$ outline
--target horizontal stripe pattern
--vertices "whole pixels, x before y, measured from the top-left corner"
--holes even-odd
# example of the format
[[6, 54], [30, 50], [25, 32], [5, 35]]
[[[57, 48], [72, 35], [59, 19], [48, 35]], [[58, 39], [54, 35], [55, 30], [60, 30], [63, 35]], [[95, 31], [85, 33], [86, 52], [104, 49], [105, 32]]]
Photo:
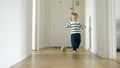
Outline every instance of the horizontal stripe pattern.
[[67, 26], [70, 27], [70, 34], [81, 33], [82, 24], [79, 22], [73, 22], [75, 23], [71, 22], [70, 23], [69, 22]]

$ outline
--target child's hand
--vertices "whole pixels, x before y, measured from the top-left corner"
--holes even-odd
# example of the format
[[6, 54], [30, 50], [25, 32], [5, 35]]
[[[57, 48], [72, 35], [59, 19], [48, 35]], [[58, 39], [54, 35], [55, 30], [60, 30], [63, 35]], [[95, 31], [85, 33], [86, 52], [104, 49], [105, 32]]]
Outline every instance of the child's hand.
[[83, 26], [82, 29], [86, 29], [86, 26]]
[[68, 28], [68, 26], [65, 26], [65, 28]]
[[84, 26], [84, 29], [86, 29], [86, 26]]
[[68, 28], [70, 26], [66, 25], [65, 24], [65, 28]]

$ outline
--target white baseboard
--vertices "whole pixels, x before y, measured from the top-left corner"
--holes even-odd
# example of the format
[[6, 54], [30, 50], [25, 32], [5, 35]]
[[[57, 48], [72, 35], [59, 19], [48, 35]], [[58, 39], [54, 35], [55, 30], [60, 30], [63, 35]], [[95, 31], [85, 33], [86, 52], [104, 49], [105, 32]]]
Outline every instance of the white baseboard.
[[91, 53], [98, 55], [97, 54], [97, 50], [93, 49], [91, 49]]
[[9, 60], [1, 64], [0, 63], [0, 68], [9, 68], [13, 65], [19, 62], [28, 57], [32, 55], [32, 53], [30, 54], [25, 54], [21, 56], [19, 56], [15, 58]]

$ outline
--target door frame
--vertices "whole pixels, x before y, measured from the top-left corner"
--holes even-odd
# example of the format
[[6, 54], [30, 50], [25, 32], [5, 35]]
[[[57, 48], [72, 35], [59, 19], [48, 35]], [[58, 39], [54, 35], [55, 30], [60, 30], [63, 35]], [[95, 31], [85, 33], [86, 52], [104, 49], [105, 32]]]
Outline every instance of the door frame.
[[32, 50], [36, 50], [35, 47], [35, 22], [36, 24], [35, 20], [36, 16], [35, 18], [36, 14], [35, 16], [36, 12], [35, 14], [36, 10], [36, 0], [32, 0]]
[[39, 33], [40, 35], [39, 31], [40, 33], [39, 29], [40, 30], [39, 26], [40, 27], [39, 21], [40, 23], [40, 0], [34, 0], [35, 2], [35, 8], [34, 6], [35, 10], [35, 14], [34, 12], [35, 16], [35, 24], [34, 22], [35, 26], [35, 41], [34, 39], [35, 43], [34, 50], [39, 50], [40, 46], [38, 45], [40, 45], [39, 41], [40, 41], [39, 37], [40, 37]]
[[116, 52], [117, 54], [116, 49], [117, 49], [116, 46], [116, 30], [115, 17], [115, 0], [109, 0], [108, 7], [109, 5], [109, 11], [108, 9], [109, 13], [109, 17], [108, 15], [109, 19], [108, 18], [109, 22], [109, 47], [108, 45], [109, 51], [109, 57], [107, 58], [111, 59], [115, 59], [116, 57]]
[[91, 42], [92, 38], [91, 40], [92, 36], [91, 31], [92, 30], [91, 23], [91, 16], [89, 16], [89, 46], [88, 50], [91, 51], [92, 40]]

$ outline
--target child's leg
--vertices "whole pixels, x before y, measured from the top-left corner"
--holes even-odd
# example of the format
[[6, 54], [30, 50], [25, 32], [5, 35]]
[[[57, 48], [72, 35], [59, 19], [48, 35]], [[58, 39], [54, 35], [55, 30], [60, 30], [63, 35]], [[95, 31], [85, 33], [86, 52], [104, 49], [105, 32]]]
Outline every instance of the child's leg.
[[77, 50], [79, 48], [81, 41], [81, 35], [79, 34], [77, 34], [77, 41], [76, 39]]
[[71, 34], [71, 42], [73, 51], [76, 51], [76, 43], [75, 34]]

